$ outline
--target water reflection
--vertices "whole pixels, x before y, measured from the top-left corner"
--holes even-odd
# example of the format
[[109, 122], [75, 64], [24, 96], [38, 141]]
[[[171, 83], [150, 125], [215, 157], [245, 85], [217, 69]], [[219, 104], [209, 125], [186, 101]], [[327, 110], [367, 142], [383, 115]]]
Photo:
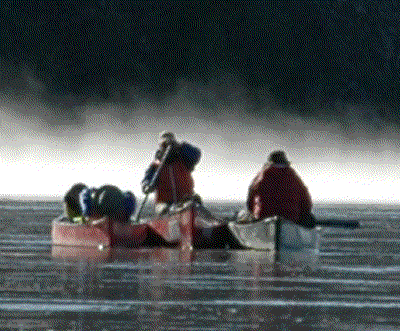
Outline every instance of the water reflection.
[[[400, 321], [392, 312], [400, 310], [400, 276], [382, 275], [366, 279], [362, 270], [344, 276], [342, 269], [337, 270], [341, 263], [346, 265], [348, 256], [338, 260], [311, 250], [299, 252], [283, 251], [278, 255], [272, 252], [256, 251], [197, 250], [185, 251], [170, 249], [98, 249], [62, 247], [52, 246], [45, 253], [41, 250], [3, 251], [0, 256], [0, 329], [13, 328], [19, 330], [163, 330], [230, 330], [287, 329], [306, 330], [339, 326], [343, 328], [362, 324], [367, 327], [383, 321], [387, 325], [399, 325]], [[359, 316], [367, 314], [367, 325]]]
[[388, 235], [385, 228], [373, 227], [351, 231], [338, 229], [324, 230], [320, 251], [304, 250], [300, 252], [284, 250], [278, 254], [260, 251], [145, 249], [94, 249], [51, 246], [50, 238], [40, 226], [34, 230], [40, 234], [20, 234], [28, 232], [28, 228], [14, 235], [14, 229], [0, 235], [0, 330], [179, 330], [258, 330], [365, 329], [400, 329], [400, 282], [398, 244], [392, 233]]

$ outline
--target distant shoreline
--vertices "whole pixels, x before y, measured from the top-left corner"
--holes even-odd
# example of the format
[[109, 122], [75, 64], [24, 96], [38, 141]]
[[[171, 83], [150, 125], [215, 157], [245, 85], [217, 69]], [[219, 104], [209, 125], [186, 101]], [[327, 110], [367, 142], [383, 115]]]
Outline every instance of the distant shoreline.
[[[335, 201], [329, 201], [325, 202], [319, 201], [314, 201], [314, 207], [322, 207], [326, 208], [333, 207], [331, 208], [340, 207], [350, 207], [363, 209], [366, 208], [389, 209], [400, 209], [400, 204], [392, 203], [382, 203], [366, 202], [362, 203], [358, 202]], [[23, 202], [62, 202], [63, 198], [62, 196], [55, 196], [33, 195], [10, 195], [0, 194], [0, 202], [14, 201]], [[245, 206], [245, 201], [239, 200], [210, 199], [209, 199], [202, 199], [205, 205], [213, 204], [234, 205], [241, 205]], [[140, 197], [138, 199], [138, 203], [142, 202], [144, 198]], [[149, 205], [153, 202], [151, 198], [148, 201]]]
[[0, 194], [0, 201], [33, 201], [54, 202], [62, 202], [63, 198], [64, 197], [58, 196], [52, 196], [32, 195], [10, 195]]

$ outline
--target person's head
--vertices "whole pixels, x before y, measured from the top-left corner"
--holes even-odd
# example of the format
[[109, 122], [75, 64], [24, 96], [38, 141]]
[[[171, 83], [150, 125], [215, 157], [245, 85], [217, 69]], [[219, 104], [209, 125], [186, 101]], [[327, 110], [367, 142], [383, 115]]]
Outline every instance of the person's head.
[[71, 219], [74, 217], [80, 216], [82, 214], [82, 210], [80, 205], [79, 198], [80, 193], [87, 187], [85, 184], [81, 183], [77, 183], [72, 186], [67, 192], [64, 197], [65, 209], [67, 214]]
[[271, 153], [268, 158], [268, 161], [274, 164], [289, 165], [290, 165], [290, 163], [287, 158], [285, 152], [281, 151], [275, 151]]
[[171, 143], [176, 142], [174, 133], [168, 131], [164, 131], [160, 133], [158, 142], [159, 142], [160, 147], [163, 149], [165, 149], [168, 144]]

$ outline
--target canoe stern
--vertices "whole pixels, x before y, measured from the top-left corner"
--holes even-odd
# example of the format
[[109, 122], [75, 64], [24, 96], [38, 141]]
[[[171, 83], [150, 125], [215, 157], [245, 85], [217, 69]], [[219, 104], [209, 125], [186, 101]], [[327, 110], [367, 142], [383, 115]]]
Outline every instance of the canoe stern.
[[108, 219], [101, 222], [94, 226], [77, 224], [71, 223], [65, 218], [54, 219], [52, 223], [52, 241], [53, 245], [72, 246], [76, 246], [97, 247], [101, 245], [105, 247], [112, 245], [112, 239], [108, 233]]

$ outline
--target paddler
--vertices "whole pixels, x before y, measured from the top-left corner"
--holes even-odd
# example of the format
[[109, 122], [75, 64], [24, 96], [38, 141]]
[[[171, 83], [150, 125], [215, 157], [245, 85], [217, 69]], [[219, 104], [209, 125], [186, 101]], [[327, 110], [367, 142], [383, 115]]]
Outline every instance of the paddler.
[[268, 161], [252, 181], [248, 191], [247, 204], [248, 214], [243, 216], [238, 220], [244, 222], [260, 220], [269, 217], [277, 215], [282, 217], [307, 228], [313, 228], [315, 225], [315, 217], [311, 214], [312, 204], [310, 195], [307, 188], [290, 164], [284, 152], [282, 151], [274, 151], [269, 156]]
[[[194, 169], [195, 165], [199, 162], [201, 155], [200, 149], [186, 142], [179, 143], [172, 132], [163, 131], [159, 136], [159, 147], [156, 152], [154, 160], [147, 169], [142, 183], [142, 190], [146, 195], [156, 190], [155, 205], [155, 210], [157, 214], [161, 214], [167, 211], [171, 205], [186, 201], [193, 198], [194, 194], [194, 181], [191, 173]], [[157, 173], [159, 166], [158, 176], [151, 186], [153, 178]]]

